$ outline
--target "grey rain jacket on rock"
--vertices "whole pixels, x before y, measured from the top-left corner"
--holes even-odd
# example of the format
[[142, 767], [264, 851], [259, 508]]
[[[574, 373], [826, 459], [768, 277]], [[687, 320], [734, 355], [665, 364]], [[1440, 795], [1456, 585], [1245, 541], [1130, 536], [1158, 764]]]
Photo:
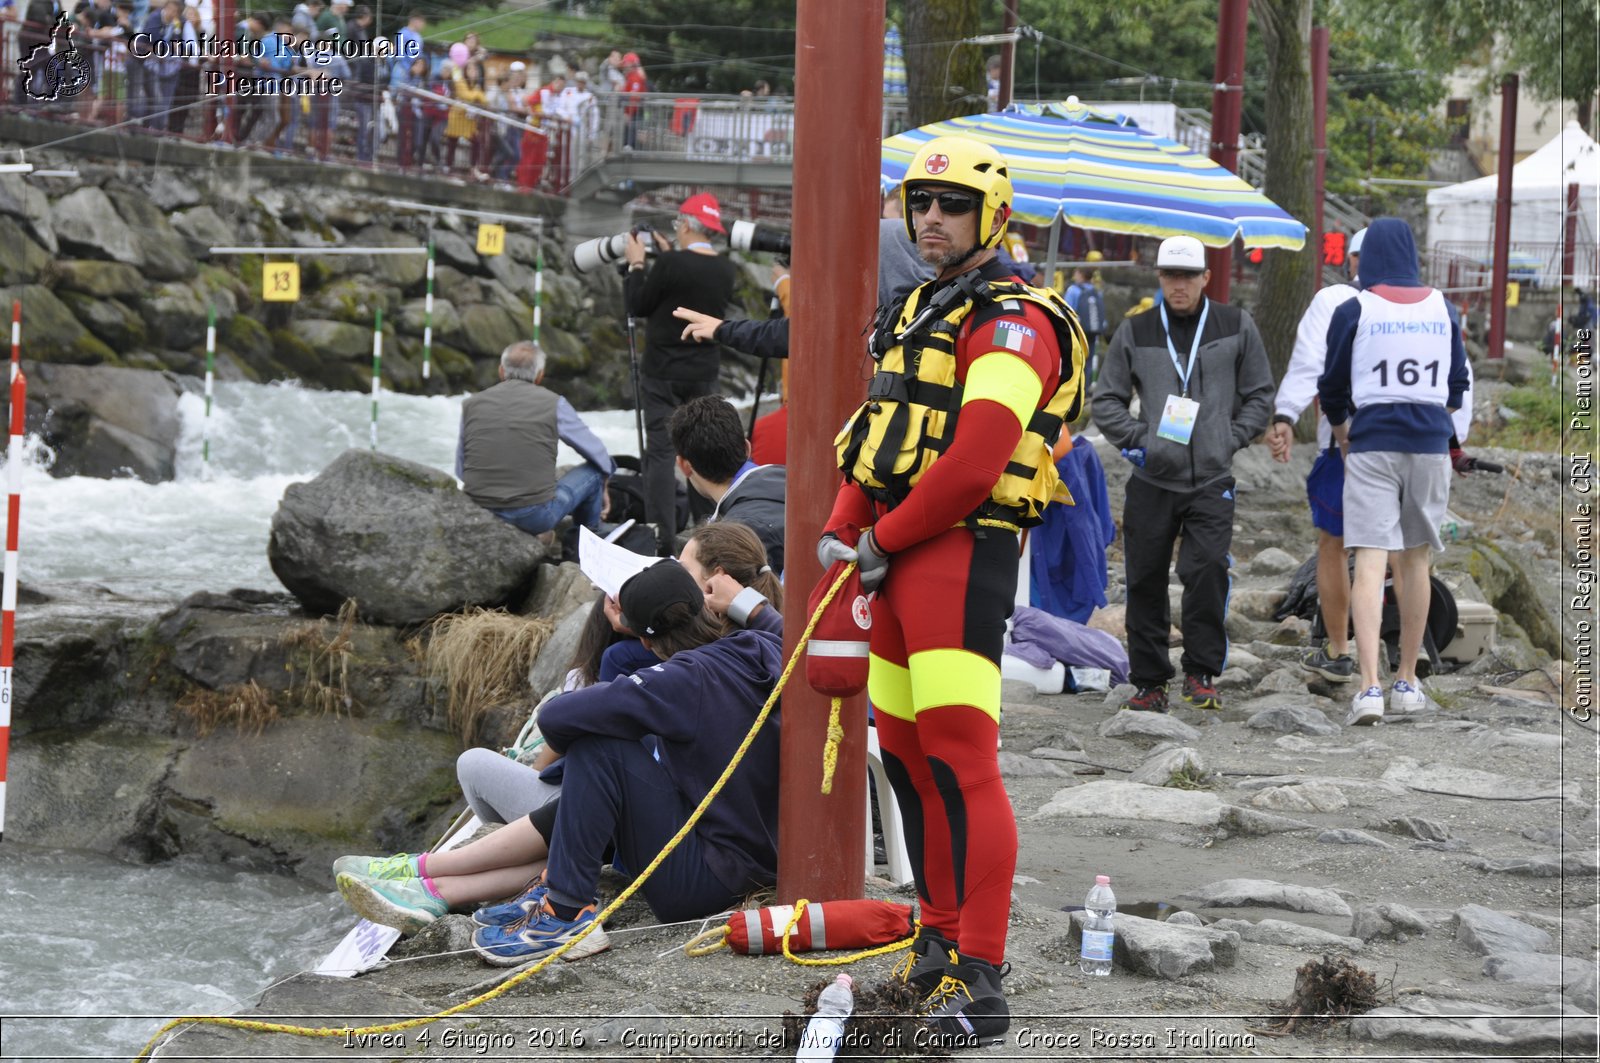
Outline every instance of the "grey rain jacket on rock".
[[[1120, 448], [1145, 448], [1145, 466], [1134, 468], [1131, 474], [1167, 491], [1189, 491], [1231, 474], [1231, 457], [1259, 437], [1269, 423], [1274, 385], [1264, 344], [1251, 316], [1240, 308], [1212, 301], [1190, 379], [1189, 397], [1200, 403], [1198, 417], [1188, 446], [1156, 435], [1168, 397], [1182, 394], [1181, 377], [1171, 358], [1159, 312], [1151, 310], [1126, 319], [1116, 331], [1105, 354], [1091, 404], [1092, 419], [1109, 442]], [[1189, 343], [1185, 340], [1174, 343], [1180, 364], [1188, 363]], [[1134, 394], [1141, 399], [1137, 418], [1129, 410]]]

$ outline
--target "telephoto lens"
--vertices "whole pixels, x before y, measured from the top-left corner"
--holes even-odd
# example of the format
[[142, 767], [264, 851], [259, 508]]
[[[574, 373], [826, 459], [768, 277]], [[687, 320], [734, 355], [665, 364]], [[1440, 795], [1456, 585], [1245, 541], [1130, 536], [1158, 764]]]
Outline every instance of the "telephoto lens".
[[[581, 273], [589, 273], [602, 266], [622, 262], [625, 253], [629, 232], [595, 238], [577, 245], [572, 251], [572, 264]], [[652, 235], [654, 230], [648, 223], [638, 223], [629, 231], [643, 240], [647, 256], [657, 252]]]
[[767, 226], [754, 222], [741, 220], [733, 223], [730, 231], [729, 240], [731, 248], [735, 250], [773, 253], [788, 257], [791, 250], [791, 237], [789, 232]]

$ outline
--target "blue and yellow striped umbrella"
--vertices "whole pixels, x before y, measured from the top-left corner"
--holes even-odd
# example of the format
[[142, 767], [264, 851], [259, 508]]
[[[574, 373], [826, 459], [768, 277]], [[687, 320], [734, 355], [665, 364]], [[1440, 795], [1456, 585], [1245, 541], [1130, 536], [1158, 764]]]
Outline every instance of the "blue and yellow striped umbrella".
[[1228, 246], [1238, 236], [1245, 246], [1297, 250], [1304, 246], [1307, 228], [1246, 182], [1189, 147], [1140, 128], [1127, 119], [1092, 110], [1073, 100], [1058, 104], [1015, 106], [1002, 112], [953, 118], [895, 135], [882, 143], [881, 176], [885, 190], [898, 184], [917, 151], [929, 140], [946, 135], [966, 135], [988, 142], [1006, 158], [1015, 194], [1013, 215], [1019, 220], [1046, 226], [1058, 216], [1067, 224], [1084, 229], [1162, 238], [1190, 234], [1209, 246]]
[[884, 45], [885, 52], [883, 74], [883, 95], [887, 97], [905, 97], [907, 93], [906, 70], [901, 38], [898, 29], [891, 23], [886, 29]]

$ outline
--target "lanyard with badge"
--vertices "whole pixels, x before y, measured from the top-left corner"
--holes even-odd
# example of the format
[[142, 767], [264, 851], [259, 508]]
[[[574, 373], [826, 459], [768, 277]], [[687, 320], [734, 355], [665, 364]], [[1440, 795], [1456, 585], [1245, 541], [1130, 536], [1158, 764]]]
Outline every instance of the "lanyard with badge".
[[1173, 365], [1179, 376], [1182, 391], [1180, 396], [1168, 396], [1157, 432], [1158, 437], [1186, 445], [1190, 442], [1199, 408], [1199, 403], [1188, 397], [1189, 382], [1201, 342], [1211, 302], [1206, 298], [1191, 343], [1186, 366], [1180, 366], [1178, 355], [1172, 341], [1165, 302], [1161, 305], [1160, 312], [1167, 348]]

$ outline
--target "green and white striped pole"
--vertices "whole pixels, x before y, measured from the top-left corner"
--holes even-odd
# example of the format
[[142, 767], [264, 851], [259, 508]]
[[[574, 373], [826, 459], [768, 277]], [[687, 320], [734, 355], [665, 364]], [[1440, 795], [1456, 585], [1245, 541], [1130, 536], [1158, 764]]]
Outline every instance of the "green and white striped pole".
[[425, 320], [422, 377], [427, 381], [430, 376], [432, 329], [432, 320], [434, 297], [435, 256], [433, 242], [431, 238], [428, 245], [428, 253], [426, 269]]
[[213, 305], [208, 308], [208, 322], [206, 336], [206, 358], [204, 382], [205, 411], [202, 432], [202, 454], [204, 463], [209, 463], [209, 423], [213, 401], [215, 342], [216, 338], [215, 309]]
[[539, 344], [542, 309], [543, 265], [542, 244], [541, 240], [536, 256], [536, 266], [534, 286], [533, 325], [533, 343]]
[[375, 312], [375, 319], [373, 339], [373, 358], [371, 392], [370, 446], [375, 451], [378, 441], [378, 424], [379, 396], [381, 385], [382, 317], [382, 311], [380, 306]]

